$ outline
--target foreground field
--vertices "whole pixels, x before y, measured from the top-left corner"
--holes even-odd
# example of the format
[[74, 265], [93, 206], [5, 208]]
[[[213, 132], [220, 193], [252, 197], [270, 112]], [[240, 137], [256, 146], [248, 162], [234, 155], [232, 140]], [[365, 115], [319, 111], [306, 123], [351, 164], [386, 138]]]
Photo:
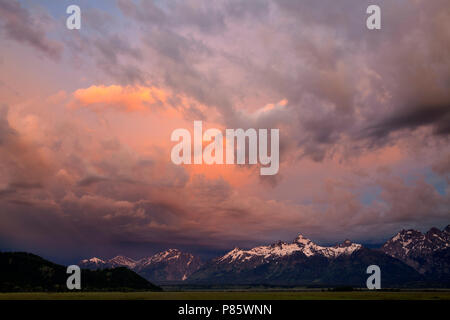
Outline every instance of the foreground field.
[[0, 300], [104, 300], [450, 300], [450, 291], [434, 291], [370, 292], [366, 291], [360, 292], [275, 292], [219, 292], [194, 291], [190, 292], [98, 292], [42, 293], [38, 292], [30, 293], [0, 293]]

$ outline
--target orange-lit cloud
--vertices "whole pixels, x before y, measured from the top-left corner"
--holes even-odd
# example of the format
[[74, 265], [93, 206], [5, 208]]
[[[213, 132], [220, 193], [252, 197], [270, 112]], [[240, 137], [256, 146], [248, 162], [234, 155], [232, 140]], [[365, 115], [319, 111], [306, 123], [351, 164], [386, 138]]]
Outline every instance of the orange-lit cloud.
[[78, 89], [73, 94], [76, 101], [80, 106], [87, 107], [97, 110], [103, 110], [109, 108], [115, 109], [119, 111], [127, 112], [144, 111], [156, 106], [161, 106], [167, 103], [168, 93], [161, 89], [154, 87], [138, 87], [114, 85], [107, 86], [101, 85], [98, 86], [94, 85], [84, 89]]

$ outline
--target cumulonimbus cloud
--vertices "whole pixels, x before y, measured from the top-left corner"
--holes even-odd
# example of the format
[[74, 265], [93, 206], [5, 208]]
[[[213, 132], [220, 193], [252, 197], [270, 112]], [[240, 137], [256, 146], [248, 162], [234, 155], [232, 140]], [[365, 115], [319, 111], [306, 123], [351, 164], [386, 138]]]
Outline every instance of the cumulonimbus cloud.
[[[43, 101], [23, 86], [27, 99], [11, 102], [9, 111], [0, 112], [0, 202], [2, 206], [0, 236], [21, 249], [36, 243], [63, 252], [98, 249], [114, 253], [119, 248], [144, 251], [157, 247], [185, 245], [195, 249], [226, 249], [234, 245], [245, 246], [279, 239], [288, 240], [300, 232], [321, 241], [338, 241], [346, 237], [367, 241], [379, 241], [402, 228], [448, 225], [449, 192], [448, 185], [448, 121], [450, 60], [448, 53], [449, 8], [445, 0], [408, 2], [408, 6], [392, 1], [383, 1], [383, 30], [370, 33], [364, 26], [368, 1], [342, 1], [338, 7], [334, 1], [235, 0], [219, 2], [195, 1], [173, 1], [163, 7], [159, 1], [117, 1], [118, 10], [104, 13], [83, 7], [86, 29], [64, 38], [64, 52], [44, 33], [17, 24], [16, 18], [27, 18], [28, 7], [15, 1], [0, 1], [1, 26], [4, 35], [29, 45], [14, 49], [47, 54], [52, 57], [67, 53], [67, 64], [54, 64], [58, 72], [51, 72], [38, 64], [26, 73], [40, 72], [34, 85], [45, 87], [43, 92], [63, 92]], [[206, 126], [222, 128], [280, 128], [280, 171], [275, 180], [266, 183], [247, 166], [175, 166], [170, 161], [170, 132], [179, 127], [190, 128], [193, 120], [203, 120]], [[61, 82], [61, 74], [71, 75], [71, 81]]]

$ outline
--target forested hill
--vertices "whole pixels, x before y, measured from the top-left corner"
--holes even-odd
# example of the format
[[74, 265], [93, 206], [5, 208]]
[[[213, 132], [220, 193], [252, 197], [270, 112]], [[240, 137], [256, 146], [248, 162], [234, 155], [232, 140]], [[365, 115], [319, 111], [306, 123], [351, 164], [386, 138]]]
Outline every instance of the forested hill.
[[[71, 275], [66, 273], [67, 267], [53, 263], [38, 256], [30, 253], [20, 252], [0, 252], [0, 292], [23, 291], [68, 291], [66, 284], [67, 278]], [[82, 269], [81, 274], [81, 291], [161, 291], [161, 288], [153, 284], [129, 269], [123, 267], [114, 269], [92, 270]]]

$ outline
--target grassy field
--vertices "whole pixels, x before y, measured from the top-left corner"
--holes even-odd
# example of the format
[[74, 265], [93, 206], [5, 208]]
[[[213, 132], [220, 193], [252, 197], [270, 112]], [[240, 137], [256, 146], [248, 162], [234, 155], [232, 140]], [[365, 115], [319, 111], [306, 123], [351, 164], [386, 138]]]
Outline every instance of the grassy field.
[[299, 292], [250, 292], [246, 291], [240, 292], [222, 292], [192, 291], [190, 292], [83, 292], [53, 293], [38, 292], [28, 293], [0, 293], [0, 300], [107, 300], [286, 300], [391, 300], [450, 300], [450, 291], [411, 291], [389, 292], [358, 291], [354, 292], [313, 292], [309, 291]]

